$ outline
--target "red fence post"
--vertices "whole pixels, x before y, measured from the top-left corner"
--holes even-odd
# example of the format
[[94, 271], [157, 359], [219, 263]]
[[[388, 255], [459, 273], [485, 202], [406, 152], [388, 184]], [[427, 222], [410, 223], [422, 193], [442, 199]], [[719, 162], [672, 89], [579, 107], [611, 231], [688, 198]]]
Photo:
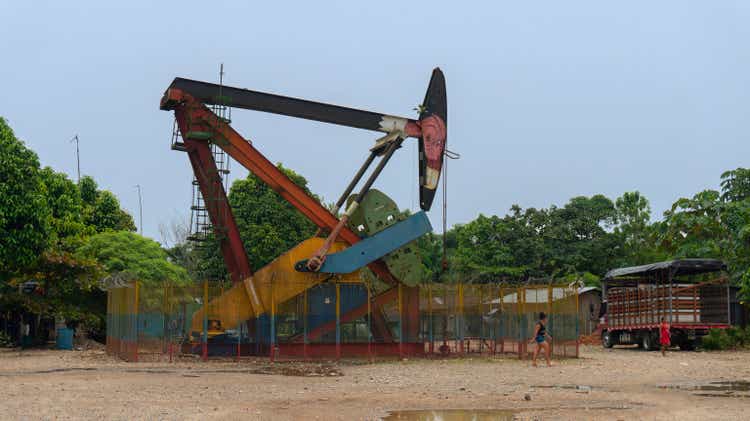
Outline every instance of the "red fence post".
[[207, 361], [208, 354], [207, 350], [208, 330], [208, 281], [206, 280], [204, 281], [203, 296], [203, 308], [204, 312], [203, 317], [202, 347], [202, 360]]
[[340, 284], [336, 283], [335, 287], [336, 297], [336, 305], [335, 309], [336, 315], [336, 356], [337, 362], [341, 357], [341, 337], [340, 314], [340, 298], [341, 300], [340, 291]]
[[137, 280], [135, 283], [135, 310], [134, 308], [135, 316], [135, 337], [134, 356], [133, 361], [138, 363], [138, 351], [139, 335], [138, 333], [139, 327], [139, 283]]

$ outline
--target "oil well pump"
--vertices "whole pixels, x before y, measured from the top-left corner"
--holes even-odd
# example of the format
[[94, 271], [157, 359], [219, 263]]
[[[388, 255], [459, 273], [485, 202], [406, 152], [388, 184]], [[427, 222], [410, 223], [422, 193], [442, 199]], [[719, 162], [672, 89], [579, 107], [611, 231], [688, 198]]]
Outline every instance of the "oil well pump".
[[[209, 219], [233, 285], [209, 304], [221, 314], [221, 325], [225, 327], [246, 325], [258, 353], [273, 352], [275, 336], [272, 317], [277, 307], [304, 294], [308, 306], [317, 306], [324, 294], [315, 293], [333, 280], [361, 285], [362, 272], [368, 270], [382, 287], [373, 293], [353, 291], [334, 319], [331, 314], [304, 321], [304, 334], [291, 335], [285, 348], [303, 344], [306, 352], [315, 340], [331, 332], [339, 324], [365, 317], [369, 319], [370, 333], [385, 354], [397, 340], [401, 349], [410, 348], [409, 352], [423, 352], [422, 344], [418, 343], [419, 323], [419, 278], [414, 270], [421, 264], [411, 242], [433, 229], [425, 213], [431, 208], [443, 168], [447, 137], [447, 105], [444, 75], [439, 68], [434, 68], [417, 120], [408, 118], [176, 77], [161, 98], [160, 109], [174, 112], [179, 138], [172, 147], [187, 153]], [[382, 133], [368, 150], [363, 164], [345, 187], [333, 210], [329, 210], [298, 186], [260, 152], [255, 145], [235, 131], [225, 113], [216, 111], [227, 107], [277, 114], [373, 131]], [[264, 267], [254, 269], [247, 255], [226, 194], [221, 165], [215, 158], [216, 149], [229, 156], [264, 182], [318, 227], [318, 234], [300, 243]], [[418, 141], [419, 193], [420, 210], [409, 216], [404, 215], [392, 199], [371, 187], [391, 158], [405, 142]], [[383, 308], [397, 300], [402, 310], [400, 338], [395, 338], [384, 316]], [[197, 327], [207, 311], [205, 307], [193, 316], [193, 325]]]

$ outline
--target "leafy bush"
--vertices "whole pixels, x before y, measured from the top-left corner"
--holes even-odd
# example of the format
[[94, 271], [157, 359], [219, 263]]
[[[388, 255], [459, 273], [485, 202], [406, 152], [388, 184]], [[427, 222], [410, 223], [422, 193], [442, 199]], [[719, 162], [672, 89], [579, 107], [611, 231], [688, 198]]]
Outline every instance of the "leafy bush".
[[708, 350], [721, 350], [729, 348], [729, 337], [724, 329], [711, 329], [708, 334], [702, 338], [701, 344], [703, 349]]
[[707, 336], [703, 337], [702, 342], [702, 348], [706, 350], [719, 350], [734, 349], [744, 347], [750, 345], [750, 325], [747, 328], [743, 329], [739, 327], [731, 327], [727, 329], [711, 329]]
[[743, 346], [745, 341], [744, 332], [742, 329], [733, 327], [726, 329], [725, 331], [729, 341], [730, 347], [735, 348], [738, 346]]

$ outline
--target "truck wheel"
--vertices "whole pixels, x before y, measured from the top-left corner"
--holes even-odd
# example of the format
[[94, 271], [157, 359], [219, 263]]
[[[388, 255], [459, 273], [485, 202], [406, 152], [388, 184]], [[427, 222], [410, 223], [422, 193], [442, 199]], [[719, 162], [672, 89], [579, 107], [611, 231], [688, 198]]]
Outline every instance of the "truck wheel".
[[614, 344], [612, 340], [612, 336], [610, 331], [604, 331], [602, 334], [602, 343], [603, 347], [608, 348], [612, 348]]
[[652, 351], [656, 349], [653, 335], [649, 332], [647, 332], [643, 334], [642, 338], [642, 342], [643, 348], [647, 351]]

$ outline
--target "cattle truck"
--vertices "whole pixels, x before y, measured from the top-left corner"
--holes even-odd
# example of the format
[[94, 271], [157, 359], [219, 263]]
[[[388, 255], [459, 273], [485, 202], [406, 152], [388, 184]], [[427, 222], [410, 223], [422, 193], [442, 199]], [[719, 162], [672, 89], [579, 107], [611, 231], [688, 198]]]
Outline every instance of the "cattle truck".
[[713, 259], [682, 259], [610, 270], [602, 280], [603, 298], [602, 314], [604, 318], [601, 337], [603, 346], [609, 349], [615, 345], [638, 345], [647, 350], [659, 349], [659, 328], [662, 317], [670, 323], [671, 345], [677, 345], [683, 350], [692, 350], [711, 329], [724, 329], [729, 327], [730, 307], [728, 278], [726, 274], [726, 266], [722, 261]]

